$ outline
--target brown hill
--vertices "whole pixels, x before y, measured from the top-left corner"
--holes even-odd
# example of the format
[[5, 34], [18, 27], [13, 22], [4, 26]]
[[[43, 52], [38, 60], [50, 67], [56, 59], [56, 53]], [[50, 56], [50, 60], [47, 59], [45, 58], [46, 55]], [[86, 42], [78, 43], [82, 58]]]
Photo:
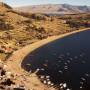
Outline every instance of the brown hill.
[[[27, 32], [23, 30], [25, 26], [26, 28], [27, 25], [23, 23], [28, 20], [30, 20], [28, 18], [21, 15], [17, 12], [16, 12], [9, 6], [5, 4], [0, 3], [0, 32], [1, 32], [0, 36], [1, 38], [0, 39], [6, 40], [3, 42], [7, 41], [5, 42], [18, 40], [21, 38], [19, 37], [24, 37], [26, 33]], [[24, 34], [21, 34], [22, 33]], [[19, 35], [20, 34], [22, 35]]]
[[[56, 14], [71, 14], [75, 13], [73, 14], [78, 13], [85, 13], [90, 12], [90, 7], [88, 6], [78, 6], [66, 4], [48, 4], [44, 5], [40, 5], [26, 6], [14, 8], [20, 11], [35, 13], [43, 13]], [[32, 11], [33, 11], [34, 12], [32, 12]]]
[[[54, 34], [54, 35], [57, 34], [59, 33], [57, 32], [62, 32], [59, 30], [63, 29], [64, 31], [64, 27], [67, 27], [67, 25], [65, 25], [56, 19], [54, 21], [54, 17], [53, 19], [52, 17], [40, 14], [31, 14], [21, 13], [14, 10], [9, 6], [5, 4], [2, 4], [1, 2], [0, 7], [0, 33], [1, 31], [0, 36], [0, 41], [2, 41], [6, 43], [12, 42], [15, 45], [24, 43], [26, 45], [27, 43], [31, 43], [34, 40], [36, 40], [44, 38]], [[54, 27], [53, 25], [54, 23]]]
[[[0, 44], [7, 44], [11, 43], [10, 44], [15, 46], [16, 47], [23, 46], [44, 38], [48, 38], [47, 37], [60, 34], [72, 31], [73, 30], [77, 30], [75, 29], [80, 28], [80, 25], [77, 23], [84, 22], [82, 21], [76, 22], [80, 19], [74, 19], [72, 23], [71, 20], [72, 22], [72, 18], [70, 17], [74, 17], [71, 15], [67, 16], [68, 15], [61, 17], [63, 16], [56, 16], [41, 14], [35, 14], [25, 13], [14, 10], [9, 6], [7, 4], [1, 3], [0, 4]], [[81, 19], [85, 19], [83, 18], [85, 17], [82, 18], [81, 14], [79, 15]], [[67, 20], [68, 20], [71, 19], [68, 23], [67, 24]], [[88, 17], [86, 17], [84, 18], [89, 18], [89, 14]], [[81, 28], [82, 26], [84, 24], [81, 24]], [[74, 15], [75, 18], [77, 16], [75, 15]], [[70, 24], [72, 25], [69, 25]]]
[[11, 7], [4, 3], [0, 2], [0, 11], [5, 11], [9, 9], [13, 9]]

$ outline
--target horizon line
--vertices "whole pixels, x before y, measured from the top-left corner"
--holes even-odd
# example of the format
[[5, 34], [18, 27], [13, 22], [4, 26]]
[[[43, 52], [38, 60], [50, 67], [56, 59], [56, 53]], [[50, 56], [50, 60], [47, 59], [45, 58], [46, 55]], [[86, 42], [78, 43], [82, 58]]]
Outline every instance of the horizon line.
[[62, 3], [47, 3], [43, 4], [32, 4], [22, 5], [12, 6], [15, 7], [21, 7], [30, 6], [34, 6], [47, 5], [63, 5], [63, 4], [75, 6], [89, 6], [90, 7], [89, 5], [84, 5], [74, 4]]
[[78, 4], [74, 4], [64, 3], [47, 3], [43, 4], [45, 3], [41, 4], [43, 3], [39, 4], [28, 4], [24, 5], [20, 4], [22, 5], [17, 5], [15, 6], [11, 5], [8, 3], [2, 1], [2, 2], [0, 0], [0, 3], [5, 3], [6, 4], [12, 7], [19, 7], [30, 6], [43, 5], [60, 5], [61, 4], [62, 5], [63, 4], [75, 6], [90, 6], [90, 5], [84, 5], [80, 4], [82, 5]]

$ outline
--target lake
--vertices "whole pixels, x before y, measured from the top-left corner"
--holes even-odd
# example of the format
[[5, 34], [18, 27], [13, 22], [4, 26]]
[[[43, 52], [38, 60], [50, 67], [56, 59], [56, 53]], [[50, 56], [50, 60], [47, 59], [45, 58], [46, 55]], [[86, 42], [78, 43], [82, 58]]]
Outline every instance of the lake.
[[22, 68], [23, 68], [30, 73], [36, 72], [38, 76], [42, 83], [46, 84], [50, 86], [53, 86], [58, 89], [57, 90], [61, 89], [62, 90], [90, 90], [90, 30], [87, 30], [85, 31], [70, 35], [52, 42], [45, 45], [39, 48], [32, 52], [26, 57], [24, 59], [22, 63]]

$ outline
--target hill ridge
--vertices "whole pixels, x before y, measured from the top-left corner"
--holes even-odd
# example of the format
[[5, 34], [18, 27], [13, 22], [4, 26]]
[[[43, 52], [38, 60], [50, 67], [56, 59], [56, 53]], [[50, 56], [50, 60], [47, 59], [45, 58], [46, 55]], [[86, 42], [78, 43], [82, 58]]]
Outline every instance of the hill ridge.
[[80, 13], [85, 13], [90, 12], [90, 6], [86, 6], [86, 5], [83, 6], [77, 5], [63, 4], [45, 4], [41, 5], [35, 5], [27, 6], [17, 7], [14, 9], [25, 12], [39, 13], [52, 13], [63, 14], [67, 14]]

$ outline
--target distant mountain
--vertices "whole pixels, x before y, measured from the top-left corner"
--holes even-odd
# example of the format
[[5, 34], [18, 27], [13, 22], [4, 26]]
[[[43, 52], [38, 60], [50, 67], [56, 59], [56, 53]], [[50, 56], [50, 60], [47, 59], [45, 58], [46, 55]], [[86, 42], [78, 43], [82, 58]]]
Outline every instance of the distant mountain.
[[52, 13], [63, 14], [67, 14], [80, 13], [86, 13], [90, 12], [90, 6], [77, 6], [66, 4], [48, 4], [44, 5], [38, 5], [28, 6], [18, 7], [14, 9], [25, 12], [38, 13], [49, 13], [54, 14]]

